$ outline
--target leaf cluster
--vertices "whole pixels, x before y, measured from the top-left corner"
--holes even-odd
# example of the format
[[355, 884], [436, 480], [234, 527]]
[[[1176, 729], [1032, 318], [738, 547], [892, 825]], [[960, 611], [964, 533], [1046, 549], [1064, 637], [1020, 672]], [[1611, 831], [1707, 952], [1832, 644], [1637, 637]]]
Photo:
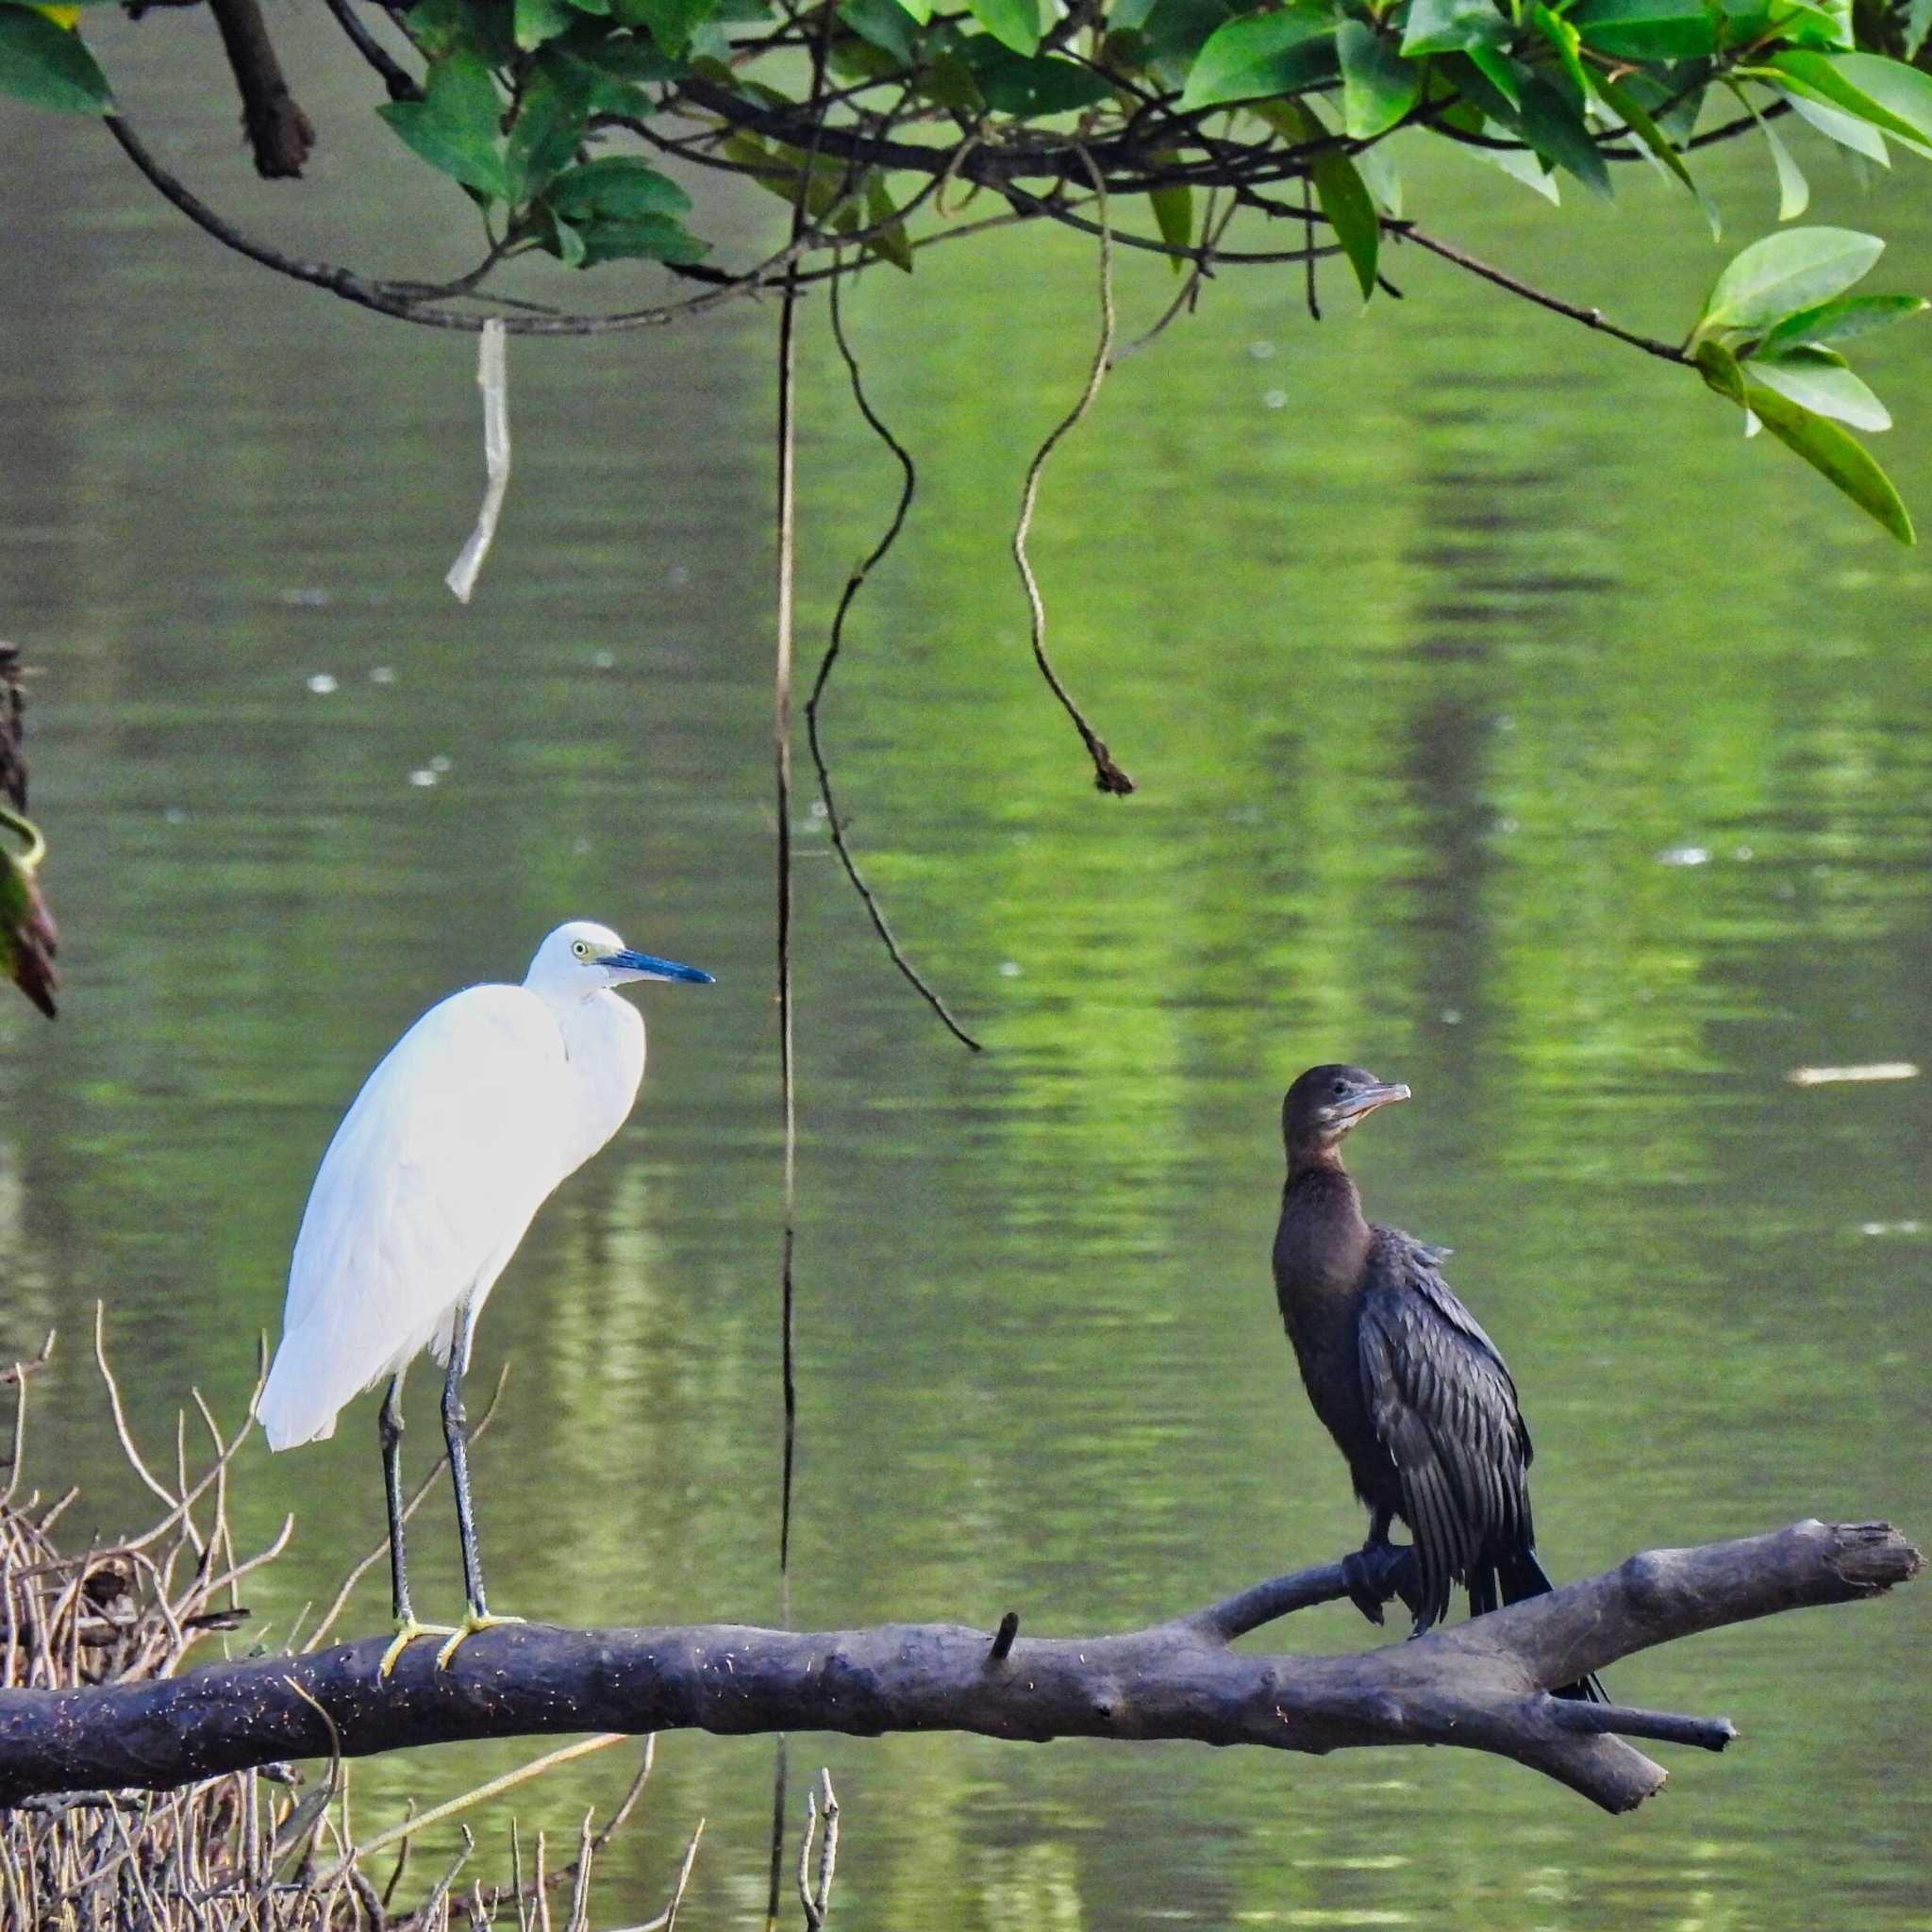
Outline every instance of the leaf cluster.
[[[1246, 259], [1343, 256], [1365, 300], [1380, 286], [1387, 242], [1409, 227], [1393, 135], [1453, 144], [1557, 200], [1565, 181], [1607, 197], [1622, 163], [1651, 168], [1688, 193], [1717, 234], [1718, 215], [1694, 172], [1699, 152], [1713, 140], [1760, 137], [1787, 221], [1804, 212], [1809, 190], [1776, 125], [1796, 116], [1865, 160], [1932, 153], [1932, 75], [1923, 71], [1932, 0], [417, 0], [402, 21], [421, 71], [375, 109], [418, 159], [455, 181], [482, 213], [490, 254], [467, 289], [506, 258], [541, 250], [579, 270], [638, 259], [726, 285], [663, 158], [734, 173], [801, 210], [800, 255], [852, 246], [909, 272], [923, 244], [949, 237], [944, 183], [998, 194], [1011, 215], [1106, 223], [1127, 242], [1166, 253], [1183, 275], [1208, 261], [1229, 215], [1244, 208], [1301, 225], [1302, 245]], [[1821, 447], [1810, 420], [1874, 430], [1886, 417], [1827, 341], [1742, 340], [1707, 315], [1682, 353], [1710, 377], [1721, 350], [1757, 365], [1750, 382], [1782, 400], [1751, 415], [1805, 455]], [[70, 8], [0, 0], [0, 88], [44, 108], [101, 113], [112, 103]], [[1875, 515], [1879, 499], [1838, 458], [1821, 467]], [[1078, 215], [1074, 200], [1091, 187], [1106, 205]]]

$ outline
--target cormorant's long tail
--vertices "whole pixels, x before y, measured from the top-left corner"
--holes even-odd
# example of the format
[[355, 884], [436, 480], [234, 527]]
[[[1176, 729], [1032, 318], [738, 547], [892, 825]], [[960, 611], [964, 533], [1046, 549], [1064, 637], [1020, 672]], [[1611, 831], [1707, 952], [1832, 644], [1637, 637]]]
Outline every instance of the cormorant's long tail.
[[[1525, 1548], [1473, 1574], [1469, 1585], [1471, 1614], [1474, 1617], [1507, 1605], [1550, 1592], [1555, 1587], [1532, 1548]], [[1579, 1701], [1609, 1703], [1607, 1690], [1593, 1673], [1583, 1679], [1553, 1690], [1552, 1695]]]

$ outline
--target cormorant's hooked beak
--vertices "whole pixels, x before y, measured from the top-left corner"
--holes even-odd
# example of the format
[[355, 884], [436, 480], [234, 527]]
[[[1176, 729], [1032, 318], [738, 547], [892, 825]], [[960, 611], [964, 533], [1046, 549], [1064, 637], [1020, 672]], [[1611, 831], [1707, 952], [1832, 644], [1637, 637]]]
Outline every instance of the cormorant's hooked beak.
[[645, 979], [707, 984], [714, 983], [714, 975], [700, 969], [667, 959], [626, 949], [607, 954], [598, 963], [622, 973], [629, 979]]
[[1411, 1099], [1410, 1088], [1401, 1083], [1377, 1083], [1357, 1089], [1335, 1103], [1327, 1111], [1331, 1124], [1338, 1126], [1350, 1126], [1383, 1106]]

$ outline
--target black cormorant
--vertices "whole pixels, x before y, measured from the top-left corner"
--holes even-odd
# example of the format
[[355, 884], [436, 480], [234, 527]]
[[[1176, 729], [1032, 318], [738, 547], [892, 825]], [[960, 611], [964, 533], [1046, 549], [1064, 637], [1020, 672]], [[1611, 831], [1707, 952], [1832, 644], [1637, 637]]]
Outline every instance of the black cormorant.
[[[1500, 1353], [1439, 1273], [1443, 1251], [1368, 1221], [1341, 1156], [1341, 1141], [1357, 1124], [1381, 1106], [1410, 1098], [1407, 1086], [1383, 1082], [1356, 1065], [1322, 1065], [1303, 1073], [1285, 1095], [1282, 1119], [1288, 1171], [1273, 1258], [1279, 1306], [1312, 1405], [1348, 1463], [1356, 1492], [1372, 1513], [1363, 1557], [1380, 1557], [1397, 1517], [1414, 1537], [1416, 1583], [1408, 1598], [1418, 1636], [1446, 1615], [1452, 1584], [1466, 1586], [1473, 1616], [1553, 1588], [1536, 1555], [1526, 1478], [1533, 1452], [1512, 1379]], [[1352, 1592], [1364, 1613], [1381, 1622], [1380, 1601], [1364, 1584]], [[1592, 1678], [1556, 1694], [1602, 1700], [1602, 1687]]]

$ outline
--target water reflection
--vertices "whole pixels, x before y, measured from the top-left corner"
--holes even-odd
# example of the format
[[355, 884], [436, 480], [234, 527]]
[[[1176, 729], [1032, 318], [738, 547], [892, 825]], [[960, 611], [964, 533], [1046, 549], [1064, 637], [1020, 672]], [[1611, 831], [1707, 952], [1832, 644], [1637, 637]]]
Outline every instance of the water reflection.
[[[1306, 1062], [1345, 1054], [1411, 1082], [1418, 1101], [1360, 1154], [1374, 1209], [1457, 1249], [1451, 1274], [1510, 1356], [1539, 1440], [1538, 1508], [1553, 1570], [1815, 1513], [1932, 1520], [1924, 1463], [1897, 1453], [1922, 1421], [1927, 1082], [1793, 1088], [1793, 1065], [1925, 1058], [1932, 708], [1918, 638], [1924, 574], [1787, 458], [1662, 416], [1670, 375], [1416, 262], [1405, 303], [1309, 328], [1279, 284], [1226, 278], [1199, 320], [1124, 366], [1050, 474], [1036, 545], [1059, 663], [1143, 791], [1105, 802], [1032, 672], [1004, 536], [1027, 453], [1084, 375], [1091, 261], [1008, 242], [854, 299], [873, 389], [923, 462], [918, 515], [858, 613], [826, 720], [858, 841], [907, 943], [993, 1051], [959, 1053], [885, 969], [816, 832], [801, 858], [803, 1446], [797, 1615], [815, 1624], [923, 1614], [1070, 1631], [1164, 1614], [1359, 1533], [1339, 1464], [1303, 1407], [1267, 1290], [1279, 1087]], [[32, 1479], [84, 1477], [104, 1535], [137, 1518], [77, 1343], [102, 1293], [138, 1427], [162, 1444], [190, 1384], [238, 1412], [314, 1162], [382, 1046], [465, 973], [512, 976], [557, 918], [591, 914], [720, 974], [703, 1007], [649, 997], [652, 1065], [635, 1123], [544, 1211], [483, 1324], [477, 1377], [514, 1372], [477, 1477], [503, 1605], [575, 1622], [771, 1615], [776, 1450], [766, 712], [764, 317], [512, 360], [520, 473], [476, 607], [456, 611], [439, 578], [475, 508], [470, 353], [267, 287], [164, 222], [125, 223], [125, 187], [81, 132], [32, 125], [78, 187], [69, 226], [0, 171], [8, 225], [48, 247], [46, 275], [0, 289], [9, 337], [47, 345], [0, 369], [9, 440], [0, 547], [14, 632], [44, 664], [34, 748], [74, 989], [58, 1028], [0, 1022], [0, 1242], [10, 1349], [67, 1330], [38, 1412]], [[829, 1762], [847, 1809], [840, 1918], [864, 1925], [1388, 1924], [1907, 1928], [1923, 1922], [1926, 1604], [1898, 1603], [1733, 1630], [1620, 1668], [1621, 1696], [1734, 1714], [1746, 1740], [1617, 1826], [1507, 1766], [1437, 1755], [1312, 1761], [949, 1739], [804, 1740], [793, 1762]], [[765, 1747], [675, 1737], [603, 1910], [648, 1917], [704, 1813], [694, 1924], [760, 1915]], [[373, 1414], [354, 1411], [334, 1442], [244, 1469], [237, 1507], [258, 1541], [295, 1507], [303, 1535], [255, 1599], [271, 1642], [381, 1533]], [[1707, 244], [1658, 198], [1560, 225], [1484, 177], [1451, 205], [1472, 243], [1607, 302], [1639, 260], [1681, 294], [1708, 274]], [[808, 625], [870, 541], [894, 481], [816, 352], [808, 404]], [[508, 1745], [358, 1767], [365, 1819], [519, 1760]], [[523, 1813], [560, 1832], [623, 1786], [614, 1758], [574, 1769]], [[1923, 213], [1888, 186], [1899, 286], [1932, 280]], [[425, 1612], [458, 1601], [453, 1537], [419, 1538]], [[182, 138], [205, 176], [253, 206], [223, 130]], [[1357, 1647], [1361, 1626], [1340, 1608], [1298, 1617], [1283, 1643]], [[1914, 437], [1907, 331], [1874, 347]], [[1841, 1861], [1794, 1860], [1827, 1794]], [[1894, 440], [1907, 496], [1932, 502], [1932, 458]], [[1123, 297], [1155, 313], [1165, 281], [1131, 274]]]

